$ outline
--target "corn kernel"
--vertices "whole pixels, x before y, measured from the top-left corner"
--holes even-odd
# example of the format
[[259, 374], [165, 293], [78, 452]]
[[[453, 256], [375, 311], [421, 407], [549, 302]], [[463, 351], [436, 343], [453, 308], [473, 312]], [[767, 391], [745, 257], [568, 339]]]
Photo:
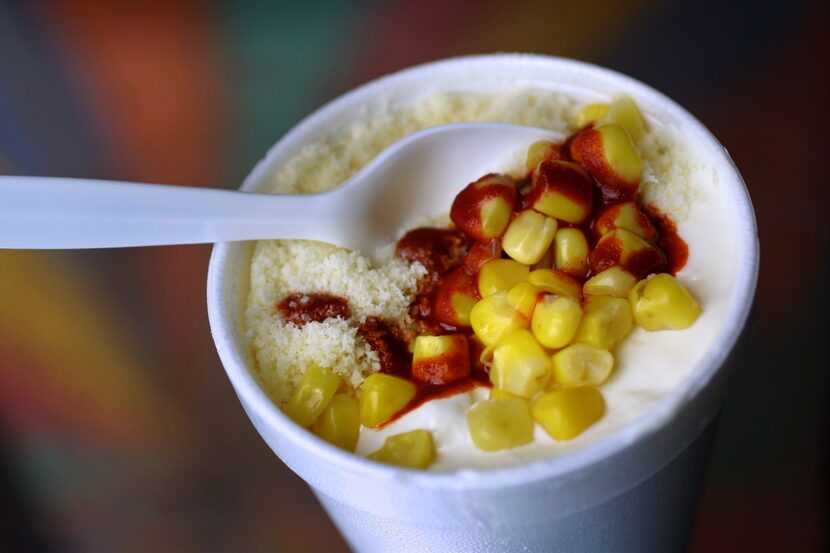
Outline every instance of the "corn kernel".
[[618, 228], [602, 236], [588, 258], [592, 271], [599, 272], [617, 264], [639, 279], [648, 274], [665, 266], [666, 259], [663, 252], [630, 231]]
[[495, 259], [484, 264], [481, 268], [478, 277], [478, 289], [482, 298], [484, 298], [498, 292], [507, 291], [519, 283], [527, 281], [529, 270], [527, 266], [522, 264], [517, 261], [509, 259]]
[[469, 377], [471, 368], [467, 338], [461, 334], [452, 334], [450, 335], [433, 336], [421, 335], [416, 337], [412, 348], [413, 356], [411, 373], [413, 378], [420, 382], [433, 385], [448, 384]]
[[531, 412], [533, 417], [552, 438], [562, 441], [574, 438], [602, 418], [605, 410], [604, 401], [599, 391], [593, 387], [560, 388], [549, 391], [537, 398], [531, 405]]
[[510, 221], [513, 206], [507, 199], [500, 197], [495, 197], [482, 203], [480, 214], [481, 237], [485, 239], [498, 237], [502, 234]]
[[[481, 365], [488, 368], [492, 365], [492, 358], [495, 347], [494, 345], [485, 346], [482, 342], [482, 348], [479, 354], [478, 359]], [[478, 340], [478, 336], [474, 336], [470, 338]]]
[[329, 404], [312, 426], [312, 430], [316, 435], [330, 443], [347, 451], [353, 452], [359, 437], [360, 419], [358, 402], [353, 398], [345, 394], [336, 394], [332, 399]]
[[284, 408], [285, 414], [302, 427], [309, 427], [323, 411], [337, 391], [341, 383], [341, 378], [330, 369], [313, 364], [307, 368], [300, 383]]
[[604, 295], [622, 298], [626, 298], [632, 287], [636, 284], [637, 280], [631, 273], [617, 266], [613, 266], [600, 272], [589, 279], [583, 286], [583, 294], [588, 295]]
[[456, 314], [454, 326], [470, 326], [470, 321], [469, 314], [478, 300], [475, 296], [461, 293], [454, 293], [451, 298], [451, 307], [454, 313]]
[[469, 185], [472, 188], [476, 190], [483, 191], [493, 192], [498, 188], [504, 187], [515, 188], [515, 182], [513, 178], [508, 175], [495, 173], [490, 173], [481, 177]]
[[641, 138], [645, 131], [645, 123], [639, 109], [635, 103], [628, 95], [623, 94], [616, 97], [607, 110], [597, 121], [597, 125], [611, 124], [615, 124], [624, 128], [635, 143]]
[[534, 423], [527, 404], [523, 399], [505, 399], [503, 400], [487, 400], [476, 403], [467, 411], [467, 422], [471, 437], [476, 447], [484, 451], [495, 451], [512, 448], [529, 443], [533, 440]]
[[493, 385], [511, 393], [524, 397], [531, 397], [536, 393], [544, 389], [549, 379], [552, 366], [551, 359], [529, 331], [521, 329], [515, 331], [501, 339], [494, 348], [492, 365], [490, 371], [490, 380]]
[[549, 269], [538, 269], [529, 273], [527, 280], [541, 291], [561, 296], [565, 296], [577, 299], [581, 299], [582, 289], [578, 281], [566, 273], [557, 270]]
[[520, 396], [516, 395], [496, 387], [491, 387], [489, 394], [488, 399], [502, 401], [500, 400], [516, 399], [525, 400]]
[[577, 277], [584, 277], [588, 271], [588, 259], [589, 249], [586, 237], [581, 230], [574, 228], [560, 228], [555, 235], [555, 268]]
[[579, 133], [571, 140], [570, 149], [572, 158], [583, 166], [601, 183], [612, 188], [636, 192], [641, 176], [643, 168], [643, 162], [626, 130], [621, 126], [614, 124], [606, 124], [593, 128], [587, 129]]
[[553, 381], [558, 384], [566, 386], [583, 386], [587, 385], [598, 386], [606, 381], [610, 375], [614, 362], [613, 355], [609, 351], [587, 344], [577, 343], [564, 348], [553, 355]]
[[603, 150], [605, 159], [613, 172], [627, 182], [639, 182], [643, 167], [643, 162], [628, 133], [621, 126], [613, 124], [607, 124], [596, 128], [602, 136]]
[[693, 325], [702, 311], [700, 306], [694, 298], [682, 284], [669, 274], [661, 273], [640, 281], [630, 292], [629, 299], [635, 321], [646, 330], [653, 331], [670, 329], [675, 330], [685, 329]]
[[416, 394], [416, 389], [415, 385], [404, 379], [381, 373], [374, 373], [366, 377], [362, 385], [359, 404], [361, 423], [368, 427], [376, 427], [388, 420], [405, 407]]
[[472, 308], [479, 299], [476, 278], [459, 267], [449, 273], [440, 283], [433, 298], [432, 311], [433, 316], [438, 322], [455, 327], [464, 327], [470, 325], [469, 315]]
[[556, 145], [552, 142], [543, 140], [532, 143], [528, 150], [526, 160], [526, 165], [528, 172], [533, 172], [541, 162], [551, 159], [559, 159], [561, 154], [560, 154]]
[[601, 103], [594, 103], [583, 106], [577, 113], [574, 123], [574, 126], [579, 129], [596, 122], [608, 112], [611, 106], [609, 104]]
[[495, 238], [501, 235], [509, 222], [516, 199], [515, 181], [508, 176], [491, 173], [480, 178], [463, 189], [454, 199], [450, 212], [450, 217], [457, 227], [477, 240], [485, 240]]
[[525, 319], [530, 320], [537, 302], [537, 299], [540, 293], [536, 287], [527, 282], [522, 282], [510, 289], [507, 293], [507, 300]]
[[544, 299], [536, 306], [531, 323], [532, 333], [541, 344], [549, 348], [561, 348], [569, 343], [577, 331], [582, 315], [582, 310], [579, 302], [571, 298], [551, 295], [545, 295]]
[[523, 317], [507, 299], [507, 293], [501, 292], [487, 297], [479, 301], [472, 309], [470, 315], [471, 326], [476, 336], [486, 346], [494, 346], [502, 337], [511, 333], [515, 330], [527, 327], [529, 323], [527, 318]]
[[611, 350], [631, 331], [633, 324], [631, 308], [627, 300], [608, 296], [592, 296], [586, 303], [579, 329], [574, 337], [574, 341], [589, 344], [605, 350]]
[[550, 247], [557, 229], [557, 223], [555, 219], [543, 215], [533, 210], [526, 210], [519, 213], [509, 224], [502, 239], [502, 245], [504, 250], [510, 257], [523, 264], [530, 265], [538, 262]]
[[590, 213], [593, 205], [594, 185], [587, 171], [577, 163], [559, 160], [542, 162], [532, 176], [532, 186], [525, 199], [528, 205], [535, 210], [557, 219], [572, 223], [580, 223], [586, 220]]
[[420, 335], [416, 337], [412, 345], [413, 365], [423, 361], [431, 361], [432, 359], [452, 353], [461, 349], [467, 350], [467, 345], [466, 338], [461, 334], [449, 334], [436, 336], [424, 335]]
[[427, 469], [435, 460], [435, 447], [431, 432], [420, 429], [390, 436], [386, 439], [381, 449], [369, 455], [369, 458], [382, 463], [413, 469]]
[[652, 241], [657, 238], [657, 231], [649, 219], [642, 211], [635, 202], [622, 202], [608, 207], [599, 214], [594, 223], [594, 228], [600, 236], [619, 228], [627, 230], [635, 234], [645, 240]]
[[483, 265], [490, 261], [501, 258], [502, 249], [499, 240], [494, 239], [483, 241], [477, 241], [470, 249], [462, 262], [460, 269], [471, 275], [477, 275]]
[[488, 369], [482, 359], [487, 348], [474, 334], [467, 336], [468, 348], [470, 364], [470, 375], [482, 375], [487, 373]]

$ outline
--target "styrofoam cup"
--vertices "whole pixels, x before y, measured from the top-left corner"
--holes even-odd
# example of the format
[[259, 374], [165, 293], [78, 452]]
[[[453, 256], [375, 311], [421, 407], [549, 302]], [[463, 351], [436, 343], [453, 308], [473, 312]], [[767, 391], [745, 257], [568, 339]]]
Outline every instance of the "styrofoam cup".
[[652, 115], [682, 128], [685, 135], [726, 168], [719, 177], [720, 192], [726, 195], [738, 224], [736, 276], [721, 330], [706, 353], [679, 387], [631, 424], [574, 452], [533, 463], [492, 470], [463, 470], [450, 473], [416, 472], [378, 464], [333, 447], [291, 422], [261, 390], [254, 375], [243, 323], [252, 248], [250, 243], [217, 244], [210, 262], [207, 293], [210, 323], [217, 349], [235, 391], [256, 429], [278, 457], [309, 484], [353, 549], [366, 552], [431, 551], [678, 551], [687, 543], [711, 441], [712, 422], [721, 405], [755, 293], [759, 251], [754, 215], [744, 183], [722, 146], [694, 117], [665, 96], [629, 77], [589, 64], [550, 57], [506, 54], [458, 58], [419, 66], [373, 81], [327, 104], [302, 121], [278, 142], [245, 180], [242, 190], [261, 190], [274, 168], [304, 144], [324, 137], [330, 130], [369, 115], [374, 101], [404, 101], [416, 92], [430, 89], [493, 90], [527, 87], [551, 88], [578, 94], [627, 92]]

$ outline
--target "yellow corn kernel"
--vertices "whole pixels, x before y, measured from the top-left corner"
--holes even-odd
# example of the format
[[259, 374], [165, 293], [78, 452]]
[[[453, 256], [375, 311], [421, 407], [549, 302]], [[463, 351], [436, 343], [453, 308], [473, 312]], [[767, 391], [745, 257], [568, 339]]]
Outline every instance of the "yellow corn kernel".
[[[493, 345], [486, 345], [481, 351], [479, 357], [479, 363], [483, 366], [489, 368], [492, 364], [492, 357], [495, 346]], [[469, 340], [478, 339], [475, 335]]]
[[558, 384], [566, 386], [583, 386], [587, 385], [598, 386], [605, 382], [610, 375], [614, 362], [613, 356], [609, 351], [587, 344], [577, 343], [564, 348], [553, 355], [553, 381]]
[[307, 428], [314, 422], [323, 411], [337, 391], [341, 383], [341, 378], [330, 369], [313, 364], [307, 368], [300, 383], [284, 408], [285, 414], [300, 426]]
[[515, 181], [508, 175], [496, 173], [490, 173], [481, 177], [472, 183], [471, 186], [478, 190], [486, 189], [497, 186], [502, 186], [515, 187]]
[[551, 160], [540, 165], [533, 175], [533, 183], [526, 200], [533, 209], [550, 217], [570, 223], [583, 223], [590, 214], [593, 206], [594, 186], [589, 173], [582, 166], [577, 163], [560, 160]]
[[506, 399], [502, 400], [485, 400], [477, 403], [470, 408], [467, 413], [468, 428], [472, 439], [476, 447], [484, 451], [495, 451], [512, 448], [529, 443], [533, 440], [534, 423], [527, 404], [523, 399]]
[[528, 150], [526, 160], [526, 166], [529, 172], [533, 172], [540, 163], [550, 158], [555, 149], [554, 143], [546, 140], [542, 140], [532, 143]]
[[693, 325], [702, 311], [700, 306], [694, 298], [682, 284], [669, 274], [663, 273], [652, 275], [636, 284], [629, 294], [629, 300], [635, 321], [645, 329], [650, 331], [667, 330], [680, 330], [685, 329]]
[[594, 221], [594, 229], [599, 235], [603, 235], [616, 229], [621, 228], [630, 231], [645, 240], [654, 241], [657, 237], [657, 232], [648, 217], [635, 202], [624, 202], [607, 207]]
[[462, 346], [465, 351], [467, 350], [467, 342], [463, 335], [457, 334], [436, 336], [424, 335], [420, 335], [415, 338], [412, 347], [413, 358], [412, 363], [414, 365], [420, 362], [432, 360], [438, 357], [457, 352]]
[[505, 292], [512, 288], [517, 284], [527, 281], [529, 270], [528, 266], [511, 259], [497, 259], [486, 262], [481, 268], [478, 277], [478, 287], [481, 297], [484, 298], [498, 292]]
[[633, 324], [631, 308], [627, 300], [608, 296], [592, 296], [586, 303], [579, 329], [574, 337], [574, 341], [589, 344], [605, 350], [611, 350], [631, 331]]
[[522, 397], [500, 389], [496, 387], [491, 387], [489, 394], [488, 399], [502, 401], [500, 400], [518, 399], [525, 400]]
[[621, 126], [614, 124], [606, 124], [595, 128], [600, 134], [605, 159], [609, 167], [616, 175], [629, 182], [639, 182], [643, 168], [643, 161], [626, 130]]
[[594, 123], [604, 116], [610, 110], [610, 105], [603, 103], [594, 103], [583, 106], [577, 113], [574, 123], [575, 128], [579, 129]]
[[557, 220], [532, 210], [526, 210], [519, 213], [509, 224], [502, 239], [502, 245], [504, 250], [510, 257], [523, 264], [530, 265], [538, 262], [550, 247], [557, 229]]
[[506, 391], [524, 397], [531, 397], [536, 393], [544, 389], [548, 382], [552, 368], [551, 359], [529, 331], [523, 329], [515, 331], [501, 339], [494, 348], [492, 365], [490, 369], [490, 380], [493, 385]]
[[503, 337], [518, 329], [526, 328], [529, 324], [528, 318], [522, 316], [514, 306], [507, 300], [507, 293], [501, 292], [484, 298], [477, 303], [470, 312], [470, 323], [475, 334], [485, 346], [493, 346]]
[[367, 457], [382, 463], [414, 469], [427, 469], [435, 460], [435, 447], [431, 432], [420, 429], [387, 437], [381, 448]]
[[578, 329], [582, 315], [582, 310], [579, 302], [569, 297], [549, 295], [545, 295], [544, 299], [537, 305], [534, 311], [531, 323], [532, 333], [540, 343], [546, 347], [558, 349], [563, 347], [569, 343]]
[[413, 358], [411, 368], [411, 376], [417, 382], [433, 385], [449, 384], [469, 377], [471, 369], [470, 356], [470, 350], [467, 338], [462, 334], [436, 336], [421, 335], [416, 337], [412, 345]]
[[525, 319], [530, 320], [537, 302], [537, 298], [540, 292], [535, 286], [527, 282], [522, 282], [510, 289], [507, 293], [507, 300]]
[[633, 100], [628, 95], [622, 94], [615, 98], [604, 114], [597, 119], [597, 124], [602, 125], [612, 123], [618, 125], [625, 129], [631, 138], [636, 143], [641, 138], [645, 131], [645, 124], [639, 109]]
[[595, 387], [585, 386], [586, 387], [560, 388], [549, 391], [537, 398], [531, 405], [531, 412], [533, 417], [551, 437], [557, 440], [569, 440], [580, 434], [604, 416], [605, 407], [604, 401], [599, 391]]
[[360, 419], [358, 402], [353, 398], [345, 394], [336, 394], [314, 424], [312, 426], [312, 430], [317, 436], [342, 449], [353, 452], [358, 441], [360, 425]]
[[462, 293], [453, 293], [450, 300], [451, 307], [456, 317], [457, 323], [462, 326], [469, 326], [470, 322], [470, 312], [478, 300], [474, 296]]
[[494, 238], [500, 236], [509, 223], [512, 212], [512, 205], [503, 197], [497, 196], [488, 200], [481, 206], [480, 217], [480, 225], [483, 235], [487, 238]]
[[407, 405], [416, 393], [415, 385], [404, 379], [381, 373], [374, 373], [365, 378], [361, 388], [359, 407], [361, 423], [368, 427], [375, 427], [388, 420]]
[[486, 240], [499, 237], [509, 222], [516, 199], [515, 181], [509, 176], [491, 173], [483, 176], [463, 189], [454, 199], [450, 211], [450, 218], [458, 228], [477, 240]]
[[632, 274], [618, 266], [613, 266], [598, 273], [585, 282], [583, 286], [583, 294], [588, 295], [604, 295], [622, 298], [626, 298], [629, 292], [636, 283], [636, 278]]
[[[636, 234], [623, 228], [619, 228], [605, 235], [614, 235], [622, 242], [624, 254], [622, 259], [623, 263], [627, 262], [629, 257], [632, 253], [639, 252], [645, 249], [653, 249], [654, 247], [646, 241], [641, 238]], [[604, 236], [599, 241], [606, 237]]]
[[555, 268], [578, 277], [584, 277], [588, 271], [588, 259], [589, 249], [586, 237], [581, 230], [574, 228], [563, 228], [558, 230], [555, 236]]
[[663, 266], [666, 260], [664, 253], [632, 232], [621, 228], [618, 228], [603, 235], [597, 243], [589, 258], [592, 270], [600, 272], [612, 266], [617, 265], [624, 267], [639, 278]]
[[477, 190], [490, 189], [494, 187], [515, 187], [515, 182], [513, 178], [505, 174], [494, 173], [490, 173], [481, 177], [472, 183], [471, 186]]
[[443, 278], [432, 296], [432, 316], [438, 322], [450, 326], [457, 327], [470, 326], [469, 315], [472, 308], [480, 297], [477, 290], [477, 278], [469, 274], [462, 267], [453, 270]]
[[529, 273], [527, 280], [541, 291], [561, 296], [565, 296], [577, 299], [581, 299], [582, 290], [579, 282], [567, 274], [563, 272], [550, 269], [538, 269]]

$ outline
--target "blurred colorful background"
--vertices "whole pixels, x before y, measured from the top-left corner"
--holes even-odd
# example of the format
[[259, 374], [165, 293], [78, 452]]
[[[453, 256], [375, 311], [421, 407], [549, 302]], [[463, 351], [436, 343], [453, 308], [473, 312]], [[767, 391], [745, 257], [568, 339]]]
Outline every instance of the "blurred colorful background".
[[[827, 550], [828, 331], [830, 228], [827, 162], [830, 11], [825, 1], [715, 1], [381, 0], [298, 2], [110, 2], [87, 0], [0, 1], [0, 174], [74, 176], [234, 188], [271, 144], [302, 117], [336, 95], [377, 76], [413, 64], [456, 55], [501, 51], [527, 51], [577, 58], [621, 70], [669, 94], [701, 119], [729, 149], [750, 188], [760, 224], [762, 267], [754, 334], [724, 410], [692, 545], [692, 552]], [[209, 335], [204, 294], [209, 246], [67, 252], [0, 251], [0, 551], [347, 551], [307, 487], [274, 457], [249, 424], [223, 372]]]

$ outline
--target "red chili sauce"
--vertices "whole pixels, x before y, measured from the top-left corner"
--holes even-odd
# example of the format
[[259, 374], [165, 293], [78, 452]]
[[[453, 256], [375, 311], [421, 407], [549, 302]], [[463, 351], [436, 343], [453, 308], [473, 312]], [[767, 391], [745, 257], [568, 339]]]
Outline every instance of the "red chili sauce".
[[663, 213], [653, 204], [643, 206], [643, 208], [653, 224], [657, 229], [658, 233], [657, 245], [665, 254], [667, 259], [665, 271], [675, 276], [685, 266], [688, 260], [689, 252], [688, 246], [678, 233], [676, 223], [667, 215]]
[[296, 293], [286, 297], [277, 305], [277, 309], [287, 323], [291, 323], [301, 326], [313, 321], [321, 322], [329, 318], [336, 318], [349, 319], [351, 315], [348, 302], [345, 298], [325, 293]]
[[400, 330], [394, 327], [379, 317], [367, 317], [366, 321], [360, 325], [358, 332], [372, 349], [378, 354], [381, 372], [392, 375], [407, 378], [411, 378], [412, 355], [409, 350], [408, 343]]

